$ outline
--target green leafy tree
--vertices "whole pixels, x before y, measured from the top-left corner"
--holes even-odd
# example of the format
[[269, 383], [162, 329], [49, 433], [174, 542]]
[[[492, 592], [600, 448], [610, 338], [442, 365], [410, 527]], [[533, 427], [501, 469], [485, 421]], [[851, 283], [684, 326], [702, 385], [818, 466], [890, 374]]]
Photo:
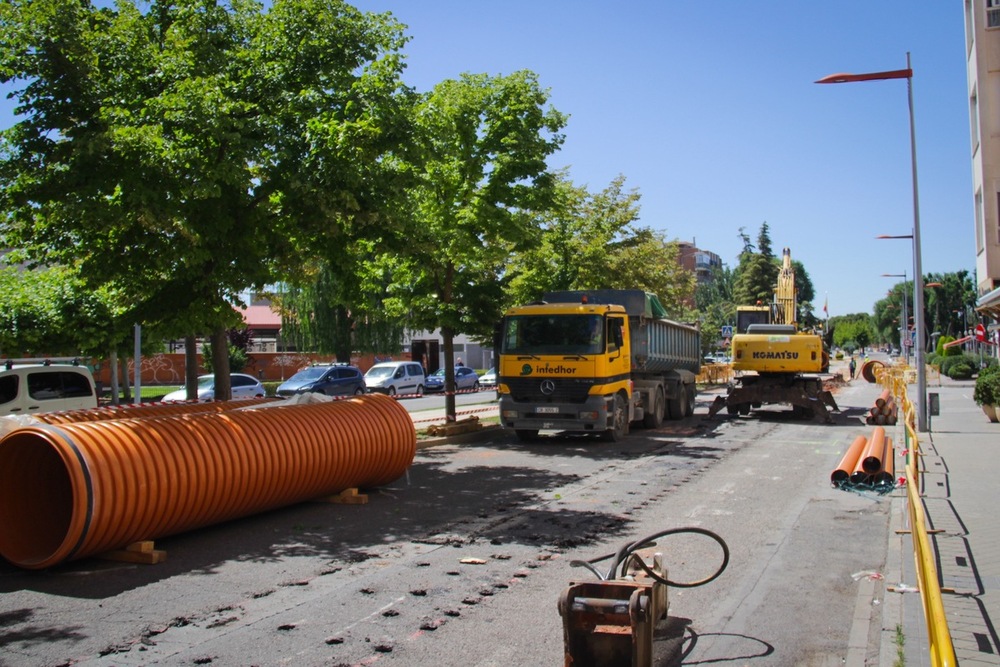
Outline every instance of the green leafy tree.
[[394, 255], [368, 251], [343, 254], [339, 261], [354, 268], [354, 275], [345, 278], [344, 266], [333, 267], [327, 262], [321, 263], [312, 280], [292, 285], [273, 296], [283, 316], [282, 334], [295, 345], [296, 349], [336, 355], [339, 362], [349, 362], [353, 351], [380, 354], [396, 354], [400, 352], [405, 320], [401, 307], [388, 291], [395, 268], [399, 263]]
[[665, 239], [661, 232], [634, 224], [639, 218], [639, 192], [625, 189], [625, 176], [618, 175], [604, 190], [594, 194], [574, 185], [562, 174], [556, 186], [556, 206], [542, 216], [540, 239], [538, 243], [516, 254], [509, 267], [510, 283], [508, 302], [525, 303], [539, 298], [547, 291], [577, 289], [636, 288], [656, 293], [673, 318], [687, 315], [693, 301], [694, 275], [680, 267], [678, 244]]
[[693, 305], [696, 282], [694, 273], [683, 268], [679, 260], [679, 247], [677, 242], [667, 242], [661, 233], [647, 228], [638, 228], [627, 242], [623, 242], [612, 256], [612, 273], [602, 287], [613, 288], [628, 287], [641, 289], [658, 295], [669, 317], [676, 319], [693, 319]]
[[[252, 332], [244, 327], [240, 327], [227, 330], [227, 345], [228, 371], [232, 373], [245, 371], [249, 361], [249, 351], [253, 343]], [[210, 370], [213, 368], [214, 353], [211, 343], [206, 343], [203, 348], [203, 367]]]
[[114, 310], [113, 301], [106, 292], [89, 290], [73, 271], [65, 267], [31, 270], [22, 270], [16, 267], [0, 267], [0, 303], [4, 304], [0, 312], [0, 352], [7, 356], [33, 356], [38, 354], [68, 356], [103, 356], [115, 341], [113, 328]]
[[515, 251], [538, 241], [538, 212], [552, 207], [555, 179], [546, 167], [546, 159], [561, 146], [565, 117], [547, 105], [548, 95], [532, 72], [522, 71], [504, 77], [465, 73], [459, 79], [443, 81], [425, 96], [417, 111], [420, 145], [424, 153], [422, 181], [412, 191], [412, 223], [405, 233], [407, 247], [404, 267], [395, 274], [393, 289], [411, 309], [411, 326], [430, 330], [441, 329], [447, 386], [446, 412], [450, 420], [455, 418], [453, 336], [462, 333], [488, 335], [500, 313], [507, 264]]
[[962, 270], [954, 273], [931, 273], [926, 276], [924, 284], [933, 286], [925, 288], [925, 321], [928, 331], [956, 337], [961, 337], [974, 319], [976, 297], [976, 290], [972, 277], [968, 271]]
[[738, 305], [770, 304], [773, 300], [779, 268], [772, 251], [768, 225], [764, 221], [759, 232], [755, 249], [741, 227], [740, 235], [744, 242], [744, 248], [739, 257], [734, 287], [734, 296]]
[[93, 288], [110, 285], [129, 311], [123, 320], [157, 324], [166, 333], [212, 331], [220, 398], [229, 396], [224, 332], [239, 321], [233, 306], [246, 288], [263, 288], [283, 269], [302, 264], [302, 249], [326, 250], [314, 240], [339, 238], [345, 225], [376, 225], [388, 178], [400, 172], [393, 150], [405, 144], [407, 102], [400, 82], [402, 27], [387, 15], [364, 14], [339, 0], [275, 0], [266, 13], [258, 2], [185, 0], [151, 2], [143, 14], [138, 3], [120, 2], [114, 10], [55, 0], [13, 0], [0, 6], [0, 82], [22, 84], [14, 92], [20, 121], [0, 137], [0, 208], [5, 246], [23, 248], [34, 261], [80, 266], [80, 276]]
[[540, 298], [546, 291], [590, 288], [607, 284], [613, 275], [614, 255], [619, 247], [632, 237], [631, 225], [638, 219], [640, 195], [634, 190], [625, 190], [625, 176], [618, 175], [602, 192], [594, 193], [573, 184], [565, 172], [560, 173], [554, 189], [553, 206], [539, 216], [539, 233], [535, 241], [515, 254], [509, 270], [510, 280], [510, 300], [514, 303], [524, 303]]
[[830, 318], [829, 331], [834, 345], [840, 347], [851, 350], [855, 347], [862, 350], [870, 346], [873, 342], [874, 334], [870, 315], [866, 313], [860, 313]]
[[733, 297], [734, 281], [734, 272], [726, 265], [713, 268], [710, 279], [697, 285], [695, 293], [695, 304], [702, 323], [702, 353], [711, 352], [720, 342], [721, 330], [723, 326], [736, 326], [736, 304]]

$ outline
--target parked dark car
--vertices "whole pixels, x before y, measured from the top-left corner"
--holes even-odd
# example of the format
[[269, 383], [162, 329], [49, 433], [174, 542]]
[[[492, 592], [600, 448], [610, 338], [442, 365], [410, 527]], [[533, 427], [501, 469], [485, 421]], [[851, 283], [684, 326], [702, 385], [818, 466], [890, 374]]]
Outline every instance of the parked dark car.
[[358, 395], [366, 393], [366, 388], [364, 377], [358, 368], [345, 364], [311, 366], [299, 371], [279, 386], [276, 391], [278, 396], [287, 397], [304, 393], [321, 393], [329, 396]]
[[[455, 368], [456, 391], [469, 390], [479, 391], [479, 377], [472, 368], [465, 366], [459, 366]], [[444, 391], [445, 371], [442, 367], [441, 369], [426, 377], [426, 391], [431, 392]]]

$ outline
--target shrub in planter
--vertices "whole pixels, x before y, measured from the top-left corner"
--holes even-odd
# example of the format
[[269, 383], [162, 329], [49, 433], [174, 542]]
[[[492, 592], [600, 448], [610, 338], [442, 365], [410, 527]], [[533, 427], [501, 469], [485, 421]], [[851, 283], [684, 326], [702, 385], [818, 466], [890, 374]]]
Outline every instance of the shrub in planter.
[[1000, 401], [1000, 367], [994, 365], [981, 370], [976, 380], [973, 394], [973, 398], [977, 405], [997, 405]]

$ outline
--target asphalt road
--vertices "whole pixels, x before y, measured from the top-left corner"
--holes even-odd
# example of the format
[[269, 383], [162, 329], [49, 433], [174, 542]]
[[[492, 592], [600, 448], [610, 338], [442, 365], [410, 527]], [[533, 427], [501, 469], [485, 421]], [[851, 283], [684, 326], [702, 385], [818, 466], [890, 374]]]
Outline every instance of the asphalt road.
[[[569, 561], [596, 558], [640, 537], [667, 529], [692, 526], [717, 532], [731, 549], [730, 565], [716, 580], [697, 588], [670, 588], [670, 616], [656, 628], [655, 665], [841, 665], [860, 635], [866, 656], [878, 665], [880, 589], [867, 576], [884, 568], [889, 530], [889, 500], [832, 489], [828, 476], [853, 438], [871, 431], [860, 419], [879, 391], [871, 385], [857, 384], [836, 393], [842, 410], [831, 426], [792, 421], [790, 415], [703, 419], [712, 395], [701, 396], [695, 416], [654, 431], [636, 430], [620, 444], [581, 438], [555, 438], [525, 446], [501, 430], [475, 444], [448, 444], [421, 449], [407, 476], [386, 487], [370, 491], [368, 505], [303, 504], [157, 541], [169, 559], [155, 566], [86, 559], [37, 573], [0, 565], [0, 664], [13, 666], [92, 665], [357, 665], [461, 666], [562, 665], [563, 629], [556, 602], [569, 583], [596, 578]], [[659, 542], [673, 582], [698, 581], [712, 574], [722, 558], [718, 545], [702, 537], [666, 538]]]

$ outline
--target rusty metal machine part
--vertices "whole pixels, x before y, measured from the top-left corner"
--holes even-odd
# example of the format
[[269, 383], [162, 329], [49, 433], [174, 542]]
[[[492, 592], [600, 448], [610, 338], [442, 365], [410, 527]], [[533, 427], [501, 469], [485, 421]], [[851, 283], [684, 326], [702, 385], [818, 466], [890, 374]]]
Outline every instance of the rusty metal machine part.
[[[717, 534], [702, 528], [690, 527], [663, 531], [623, 546], [614, 554], [604, 555], [588, 561], [572, 561], [571, 566], [587, 568], [601, 580], [596, 582], [572, 583], [560, 596], [558, 608], [563, 620], [565, 667], [650, 667], [653, 663], [653, 640], [656, 624], [667, 616], [669, 606], [666, 586], [691, 587], [703, 585], [720, 576], [730, 561], [728, 545]], [[703, 534], [719, 543], [723, 554], [720, 566], [714, 574], [699, 582], [670, 582], [661, 552], [653, 553], [651, 566], [637, 551], [655, 546], [657, 538], [680, 533]], [[604, 576], [593, 564], [610, 558], [614, 559], [608, 573]]]

